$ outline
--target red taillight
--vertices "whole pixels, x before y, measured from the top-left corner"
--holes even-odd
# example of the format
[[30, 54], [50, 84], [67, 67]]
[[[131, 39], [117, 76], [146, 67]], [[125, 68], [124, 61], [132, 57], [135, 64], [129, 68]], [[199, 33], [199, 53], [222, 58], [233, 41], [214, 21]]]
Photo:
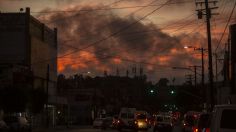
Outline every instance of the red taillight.
[[193, 132], [199, 132], [198, 129], [199, 128], [193, 127]]
[[210, 132], [210, 128], [206, 128], [206, 132]]

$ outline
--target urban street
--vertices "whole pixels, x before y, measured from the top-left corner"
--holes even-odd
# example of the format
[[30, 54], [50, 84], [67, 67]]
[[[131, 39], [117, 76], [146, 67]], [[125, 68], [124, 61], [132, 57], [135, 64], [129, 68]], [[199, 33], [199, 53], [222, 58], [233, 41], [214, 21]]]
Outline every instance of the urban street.
[[236, 69], [236, 0], [0, 0], [0, 132], [119, 132], [123, 131], [148, 132], [236, 132]]

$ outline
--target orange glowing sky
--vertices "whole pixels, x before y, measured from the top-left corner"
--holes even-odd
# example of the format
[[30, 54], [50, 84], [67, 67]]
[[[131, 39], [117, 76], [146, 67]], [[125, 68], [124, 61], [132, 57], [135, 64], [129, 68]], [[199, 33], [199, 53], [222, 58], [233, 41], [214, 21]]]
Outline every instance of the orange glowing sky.
[[[185, 49], [182, 47], [186, 45], [207, 48], [206, 29], [205, 19], [197, 20], [196, 9], [201, 7], [195, 5], [195, 0], [173, 0], [168, 4], [149, 15], [149, 13], [158, 8], [168, 0], [165, 0], [83, 0], [42, 0], [38, 1], [34, 0], [0, 0], [0, 12], [19, 12], [20, 8], [31, 7], [31, 14], [50, 27], [57, 27], [59, 39], [58, 42], [58, 56], [69, 53], [77, 49], [84, 49], [63, 58], [58, 59], [58, 72], [68, 75], [90, 71], [97, 75], [102, 75], [105, 70], [114, 75], [117, 68], [125, 75], [125, 72], [135, 66], [142, 67], [150, 80], [155, 81], [162, 77], [171, 78], [175, 77], [184, 78], [185, 72], [172, 70], [172, 66], [178, 66], [187, 67], [190, 65], [201, 65], [201, 56], [197, 55], [197, 52], [192, 49]], [[222, 34], [234, 4], [233, 0], [220, 0], [217, 4], [219, 8], [215, 11], [220, 14], [211, 18], [212, 41], [213, 53]], [[218, 52], [223, 49], [228, 36], [228, 27], [221, 43]], [[236, 13], [233, 15], [229, 25], [236, 22]], [[112, 35], [122, 29], [121, 33]], [[126, 26], [126, 30], [121, 28]], [[107, 9], [105, 10], [96, 10], [98, 9]], [[207, 53], [204, 58], [207, 59]], [[148, 14], [144, 19], [141, 19]], [[128, 26], [130, 24], [133, 26]]]

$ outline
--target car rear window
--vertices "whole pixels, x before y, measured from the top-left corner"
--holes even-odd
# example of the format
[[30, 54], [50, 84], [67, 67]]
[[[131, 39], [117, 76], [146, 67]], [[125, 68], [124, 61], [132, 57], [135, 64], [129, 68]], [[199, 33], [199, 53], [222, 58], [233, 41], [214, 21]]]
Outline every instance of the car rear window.
[[123, 118], [129, 118], [127, 119], [131, 118], [134, 118], [134, 113], [121, 113], [120, 117]]
[[134, 118], [134, 114], [132, 113], [128, 113], [128, 118]]
[[236, 129], [235, 121], [234, 121], [236, 118], [236, 110], [226, 109], [227, 110], [223, 110], [220, 124], [220, 127], [224, 129]]
[[138, 114], [137, 117], [137, 119], [146, 119], [146, 115], [144, 114]]

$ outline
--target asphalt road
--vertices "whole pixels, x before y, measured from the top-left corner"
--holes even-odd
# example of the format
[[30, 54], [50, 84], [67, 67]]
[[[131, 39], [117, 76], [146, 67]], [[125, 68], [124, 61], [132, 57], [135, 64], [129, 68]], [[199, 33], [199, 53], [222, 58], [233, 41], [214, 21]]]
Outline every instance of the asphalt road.
[[[87, 126], [85, 127], [81, 127], [70, 129], [53, 129], [47, 130], [33, 131], [36, 132], [118, 132], [118, 130], [110, 129], [102, 130], [104, 129], [95, 129], [91, 127], [93, 126]], [[181, 129], [181, 127], [179, 126], [174, 126], [173, 131], [171, 132], [182, 132]], [[148, 129], [150, 130], [144, 131], [138, 131], [141, 132], [153, 132], [153, 128]], [[126, 132], [132, 132], [132, 130], [128, 130], [129, 129], [125, 130], [122, 131]]]

